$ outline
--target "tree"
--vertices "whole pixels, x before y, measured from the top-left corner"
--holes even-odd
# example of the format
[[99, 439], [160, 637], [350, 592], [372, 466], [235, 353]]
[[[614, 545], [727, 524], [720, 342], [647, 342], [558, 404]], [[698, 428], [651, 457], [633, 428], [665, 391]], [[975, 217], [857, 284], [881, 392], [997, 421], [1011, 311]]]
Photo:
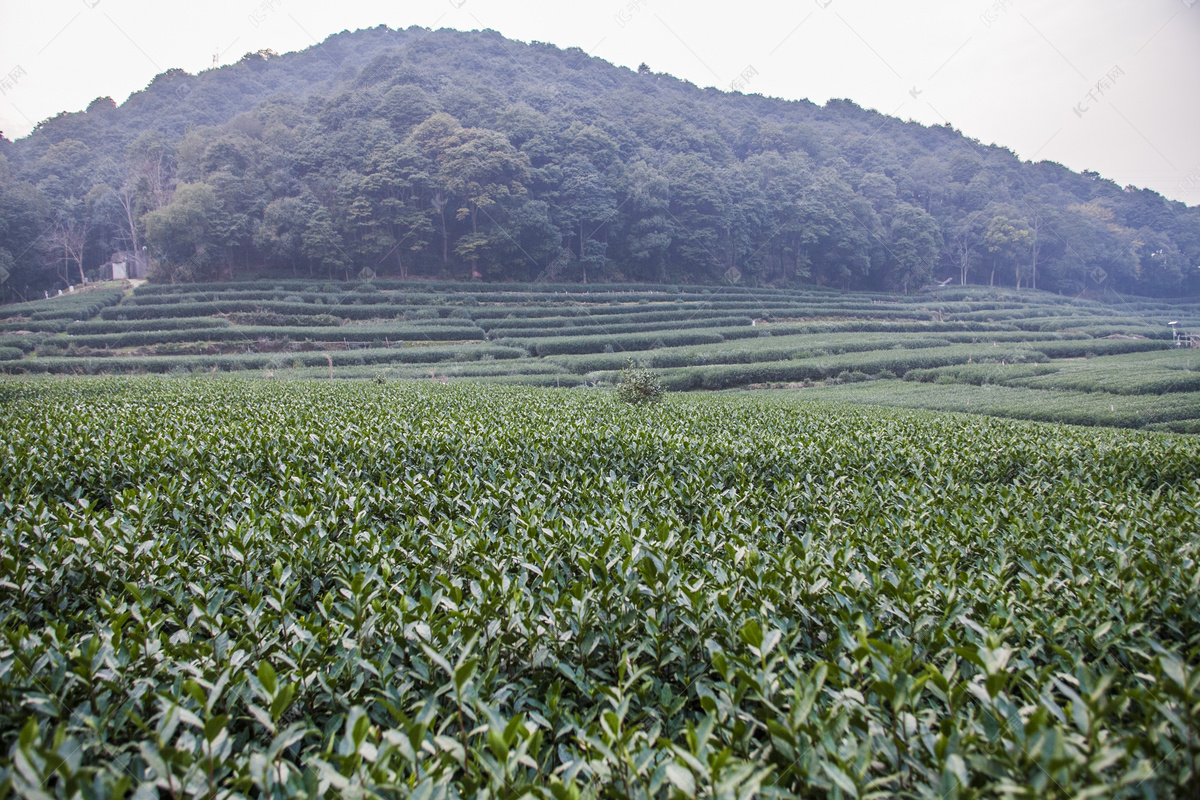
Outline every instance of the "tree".
[[614, 225], [624, 225], [616, 239], [635, 275], [640, 279], [666, 282], [666, 257], [672, 241], [673, 226], [668, 213], [670, 202], [670, 184], [666, 177], [645, 161], [636, 161], [627, 168], [622, 178], [622, 193], [626, 198], [621, 206], [622, 214], [614, 221]]
[[125, 149], [125, 159], [128, 177], [129, 191], [136, 197], [138, 206], [145, 210], [159, 210], [170, 202], [174, 186], [174, 152], [159, 131], [148, 131], [141, 134]]
[[435, 167], [413, 144], [405, 143], [376, 151], [367, 162], [365, 173], [358, 182], [355, 202], [361, 202], [360, 210], [352, 215], [358, 228], [369, 231], [366, 235], [376, 241], [377, 266], [393, 256], [402, 279], [408, 277], [409, 261], [401, 255], [406, 252], [415, 255], [426, 248], [434, 232], [428, 209], [421, 206], [432, 180], [431, 173]]
[[349, 279], [349, 271], [350, 265], [341, 247], [341, 242], [328, 210], [313, 198], [306, 206], [307, 221], [301, 234], [301, 251], [305, 258], [316, 265], [325, 267], [328, 277], [332, 279], [335, 270], [343, 270], [345, 279]]
[[86, 226], [68, 213], [61, 213], [55, 220], [49, 239], [51, 247], [51, 260], [62, 264], [62, 278], [65, 283], [71, 283], [70, 268], [73, 264], [76, 268], [80, 284], [87, 284], [83, 271], [83, 253], [86, 243]]
[[186, 183], [178, 187], [171, 202], [162, 208], [147, 213], [144, 218], [148, 239], [168, 265], [177, 267], [192, 264], [192, 272], [196, 267], [209, 265], [206, 250], [211, 241], [210, 237], [213, 214], [218, 205], [218, 197], [212, 187], [204, 183]]
[[430, 176], [432, 185], [429, 203], [439, 218], [442, 242], [442, 265], [447, 265], [449, 252], [449, 234], [445, 211], [452, 198], [447, 195], [449, 181], [442, 166], [450, 149], [456, 145], [461, 127], [455, 118], [445, 113], [436, 113], [417, 126], [407, 138], [405, 143], [410, 145], [431, 164]]
[[[298, 197], [283, 197], [273, 201], [264, 209], [263, 220], [256, 233], [254, 241], [256, 246], [273, 261], [290, 265], [294, 276], [297, 272], [297, 262], [303, 258], [303, 235], [315, 197], [310, 204]], [[312, 275], [312, 266], [310, 262], [308, 272]]]
[[717, 255], [724, 208], [723, 200], [719, 191], [717, 177], [713, 168], [695, 155], [687, 154], [677, 156], [669, 163], [665, 171], [670, 181], [670, 206], [667, 210], [674, 224], [669, 256], [684, 277], [700, 281], [715, 281], [727, 267], [722, 265]]
[[993, 258], [992, 268], [989, 285], [995, 286], [995, 274], [999, 265], [1006, 262], [1012, 265], [1014, 269], [1016, 288], [1020, 289], [1020, 256], [1030, 244], [1032, 240], [1032, 231], [1023, 219], [1001, 212], [989, 221], [984, 237], [985, 246]]
[[558, 196], [558, 206], [569, 222], [571, 230], [578, 234], [576, 255], [582, 268], [582, 283], [588, 283], [588, 265], [597, 270], [604, 265], [605, 249], [602, 242], [591, 239], [591, 235], [605, 225], [616, 211], [615, 196], [607, 183], [590, 162], [579, 155], [571, 154], [565, 159], [562, 166], [562, 181]]
[[54, 269], [47, 270], [42, 251], [50, 221], [50, 205], [40, 191], [29, 182], [17, 180], [10, 170], [7, 159], [0, 154], [0, 265], [7, 274], [4, 281], [0, 281], [0, 296], [9, 297], [20, 292], [28, 285], [39, 289], [54, 283]]
[[139, 238], [139, 228], [144, 206], [136, 184], [133, 179], [127, 179], [120, 187], [112, 193], [122, 212], [121, 224], [127, 234], [131, 250], [136, 253], [141, 253]]
[[[1136, 294], [1200, 293], [1200, 209], [1049, 162], [1026, 163], [1000, 146], [983, 146], [948, 127], [908, 124], [842, 100], [815, 106], [701, 90], [639, 68], [636, 75], [574, 51], [565, 56], [540, 45], [508, 47], [492, 32], [465, 34], [443, 31], [413, 38], [399, 51], [393, 34], [350, 33], [285, 59], [263, 52], [201, 77], [170, 70], [118, 108], [103, 97], [82, 113], [59, 114], [16, 143], [0, 137], [0, 197], [43, 208], [28, 214], [6, 207], [19, 238], [0, 228], [0, 245], [12, 263], [0, 297], [87, 275], [117, 248], [139, 250], [152, 244], [161, 266], [186, 266], [193, 279], [278, 267], [355, 275], [365, 266], [380, 274], [475, 274], [499, 279], [536, 278], [550, 268], [576, 280], [619, 279], [718, 283], [734, 267], [747, 285], [782, 285], [805, 281], [842, 288], [910, 290], [928, 278], [930, 265], [956, 270], [964, 285], [987, 266], [992, 282], [1074, 292], [1105, 286]], [[211, 204], [192, 196], [176, 202], [177, 186], [211, 189]], [[941, 253], [928, 257], [937, 235], [913, 207], [933, 218], [944, 242]]]
[[933, 268], [943, 246], [943, 239], [935, 219], [924, 210], [908, 204], [900, 203], [890, 225], [888, 251], [891, 263], [888, 278], [893, 287], [902, 289], [905, 294], [929, 282], [932, 277]]
[[981, 257], [979, 249], [983, 242], [982, 212], [978, 211], [961, 216], [952, 221], [943, 237], [947, 247], [948, 260], [960, 271], [960, 285], [967, 285], [970, 270], [979, 264]]
[[456, 253], [472, 263], [472, 277], [482, 276], [478, 268], [478, 259], [487, 249], [492, 239], [480, 232], [479, 223], [480, 214], [490, 217], [489, 210], [500, 202], [524, 193], [524, 183], [528, 178], [529, 161], [525, 155], [517, 152], [502, 134], [483, 129], [462, 129], [454, 138], [452, 145], [443, 153], [439, 166], [439, 174], [449, 193], [459, 199], [460, 205], [455, 216], [460, 221], [469, 218], [471, 222], [471, 236], [464, 238], [456, 248]]
[[439, 110], [437, 101], [422, 89], [412, 85], [398, 85], [389, 90], [375, 108], [375, 113], [388, 121], [396, 133], [403, 136]]

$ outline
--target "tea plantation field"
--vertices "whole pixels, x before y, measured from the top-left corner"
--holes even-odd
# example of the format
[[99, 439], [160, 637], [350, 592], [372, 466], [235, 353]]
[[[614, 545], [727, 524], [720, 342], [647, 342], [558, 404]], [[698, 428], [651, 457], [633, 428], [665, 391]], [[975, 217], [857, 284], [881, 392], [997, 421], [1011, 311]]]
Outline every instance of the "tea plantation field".
[[1192, 436], [1097, 429], [810, 402], [793, 393], [672, 394], [652, 408], [620, 405], [609, 392], [409, 382], [84, 377], [64, 382], [38, 378], [0, 382], [0, 794], [36, 798], [544, 798], [958, 798], [1195, 797], [1200, 787], [1200, 440]]
[[[936, 288], [914, 296], [839, 292], [824, 288], [778, 289], [726, 286], [498, 284], [376, 280], [365, 284], [286, 280], [186, 285], [144, 285], [130, 291], [115, 285], [30, 303], [0, 306], [0, 371], [16, 374], [239, 373], [274, 379], [316, 378], [411, 379], [571, 387], [609, 386], [630, 360], [656, 372], [669, 391], [786, 387], [804, 394], [816, 387], [834, 399], [890, 405], [914, 405], [1083, 424], [1200, 432], [1200, 350], [1177, 348], [1168, 322], [1200, 334], [1200, 303], [1109, 296], [1105, 302], [975, 286]], [[1018, 386], [1022, 391], [980, 392], [971, 386]], [[1079, 400], [1080, 392], [1108, 395]]]

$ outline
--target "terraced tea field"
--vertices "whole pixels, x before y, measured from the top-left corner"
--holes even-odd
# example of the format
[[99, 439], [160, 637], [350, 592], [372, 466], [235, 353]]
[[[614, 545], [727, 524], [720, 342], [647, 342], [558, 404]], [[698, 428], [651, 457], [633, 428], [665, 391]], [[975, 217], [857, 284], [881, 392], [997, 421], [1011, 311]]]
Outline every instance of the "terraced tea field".
[[[0, 794], [37, 798], [544, 798], [958, 798], [1193, 797], [1200, 788], [1200, 440], [1190, 436], [1068, 427], [804, 401], [802, 393], [671, 394], [656, 407], [626, 407], [606, 392], [408, 382], [88, 378], [0, 383]], [[1021, 392], [1079, 391], [1079, 379], [1033, 364], [1012, 381], [1066, 380], [1064, 388], [996, 387]]]
[[[245, 372], [274, 379], [331, 377], [486, 382], [565, 387], [611, 385], [630, 359], [657, 372], [668, 390], [792, 387], [799, 394], [813, 393], [858, 402], [916, 405], [1070, 422], [1200, 431], [1199, 351], [1175, 349], [1168, 321], [1187, 331], [1200, 331], [1200, 304], [1114, 298], [1110, 304], [1037, 293], [957, 286], [911, 297], [804, 290], [626, 285], [469, 284], [379, 281], [367, 284], [284, 282], [141, 286], [127, 295], [114, 289], [0, 308], [0, 369], [12, 373], [84, 374]], [[1020, 386], [1021, 392], [982, 391], [982, 383]], [[1104, 392], [1115, 396], [1076, 402], [1078, 392]], [[976, 395], [994, 401], [966, 403]]]

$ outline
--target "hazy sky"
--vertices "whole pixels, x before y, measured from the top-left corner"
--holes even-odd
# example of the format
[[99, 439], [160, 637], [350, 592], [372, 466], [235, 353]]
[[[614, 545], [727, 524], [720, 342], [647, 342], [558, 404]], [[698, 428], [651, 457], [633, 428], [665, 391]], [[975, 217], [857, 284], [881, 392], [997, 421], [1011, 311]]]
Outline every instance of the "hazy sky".
[[828, 98], [849, 98], [863, 106], [927, 124], [949, 122], [969, 136], [1008, 147], [1024, 159], [1058, 161], [1075, 170], [1090, 169], [1121, 183], [1148, 187], [1195, 206], [1200, 197], [1200, 0], [890, 0], [798, 0], [788, 3], [657, 0], [599, 0], [582, 4], [536, 0], [341, 0], [333, 3], [304, 0], [36, 0], [0, 0], [0, 115], [0, 128], [9, 139], [27, 135], [35, 123], [63, 110], [80, 111], [94, 98], [109, 95], [119, 103], [173, 66], [194, 72], [235, 61], [245, 52], [268, 48], [283, 52], [306, 48], [335, 32], [379, 25], [495, 29], [509, 38], [573, 46], [620, 65], [635, 67], [641, 62], [699, 85], [727, 89], [744, 74], [744, 92], [824, 103]]

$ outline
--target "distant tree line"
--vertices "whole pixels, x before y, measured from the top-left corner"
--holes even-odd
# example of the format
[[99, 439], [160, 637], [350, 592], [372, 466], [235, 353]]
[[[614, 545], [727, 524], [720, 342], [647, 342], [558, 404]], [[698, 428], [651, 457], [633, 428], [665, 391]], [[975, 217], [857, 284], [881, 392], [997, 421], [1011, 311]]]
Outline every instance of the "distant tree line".
[[250, 53], [236, 64], [194, 76], [169, 70], [119, 108], [103, 97], [82, 113], [58, 115], [18, 142], [0, 141], [0, 288], [8, 298], [83, 281], [117, 250], [146, 251], [158, 280], [190, 282], [262, 274], [342, 278], [378, 275], [498, 280], [635, 281], [829, 286], [911, 292], [936, 280], [1028, 287], [1071, 293], [1108, 289], [1144, 295], [1197, 294], [1200, 288], [1200, 210], [1053, 163], [1023, 163], [1007, 150], [968, 139], [953, 129], [902, 122], [841, 100], [819, 106], [701, 89], [664, 75], [618, 68], [572, 49], [507, 41], [495, 33], [380, 29], [339, 34], [301, 54]]

